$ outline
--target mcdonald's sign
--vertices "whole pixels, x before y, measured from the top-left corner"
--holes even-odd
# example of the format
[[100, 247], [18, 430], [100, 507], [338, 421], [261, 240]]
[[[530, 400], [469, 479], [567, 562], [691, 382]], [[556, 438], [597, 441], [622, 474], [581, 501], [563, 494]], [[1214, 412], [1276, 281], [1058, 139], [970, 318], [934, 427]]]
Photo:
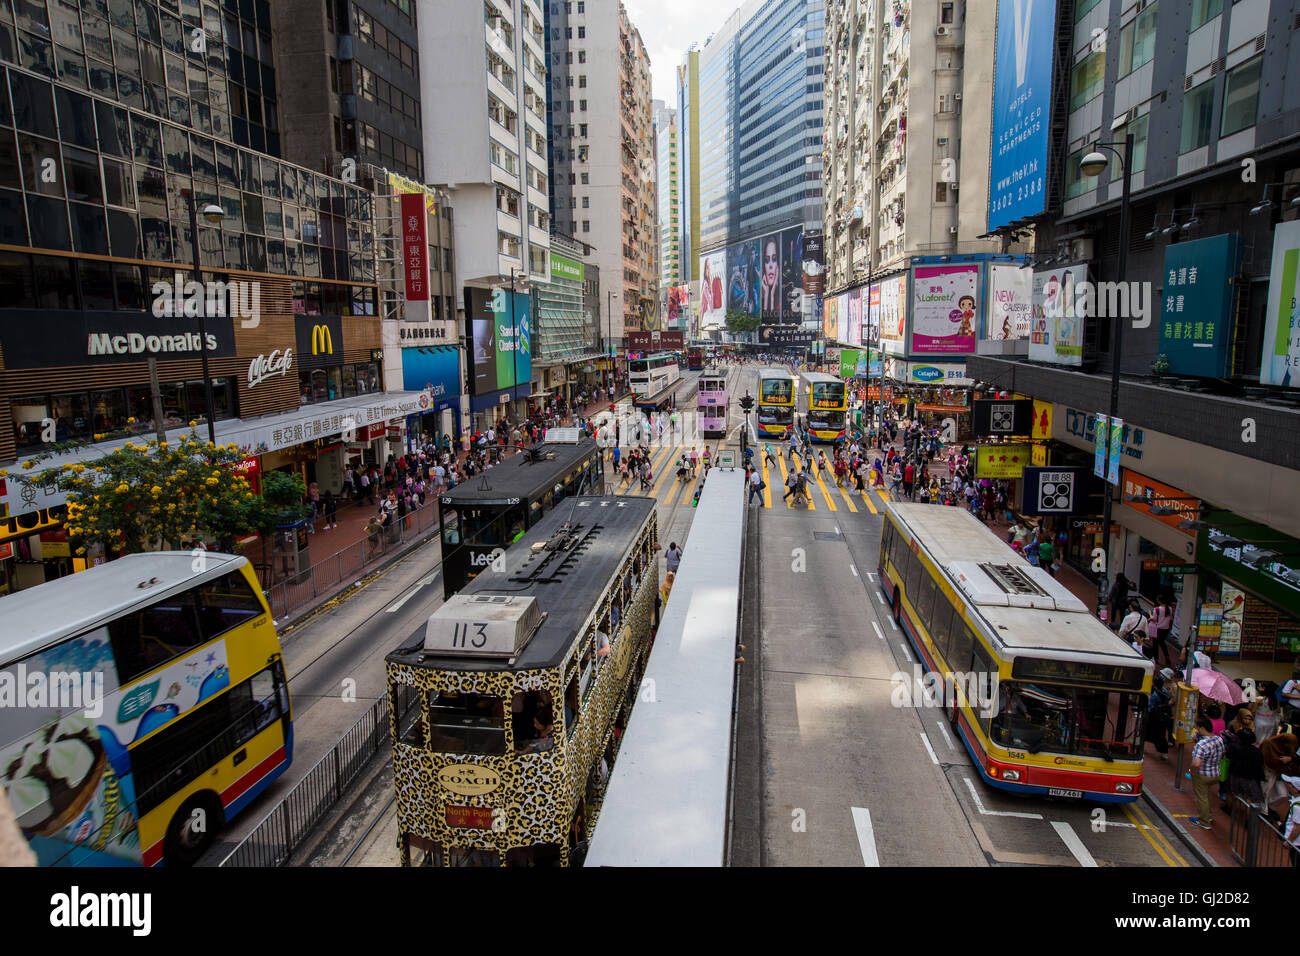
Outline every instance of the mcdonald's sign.
[[326, 314], [295, 315], [296, 361], [304, 368], [315, 368], [336, 366], [342, 364], [344, 348], [342, 319], [338, 316]]
[[334, 353], [332, 336], [329, 327], [323, 324], [317, 324], [312, 327], [311, 338], [311, 355], [324, 354], [332, 355]]

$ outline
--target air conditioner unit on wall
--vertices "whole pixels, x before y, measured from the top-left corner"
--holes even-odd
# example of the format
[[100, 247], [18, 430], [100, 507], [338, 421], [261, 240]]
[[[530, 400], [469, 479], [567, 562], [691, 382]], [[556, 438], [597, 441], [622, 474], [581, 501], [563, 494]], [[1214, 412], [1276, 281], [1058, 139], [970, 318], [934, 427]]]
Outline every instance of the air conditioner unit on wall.
[[936, 28], [935, 35], [939, 37], [951, 35], [951, 27], [945, 25], [941, 25]]

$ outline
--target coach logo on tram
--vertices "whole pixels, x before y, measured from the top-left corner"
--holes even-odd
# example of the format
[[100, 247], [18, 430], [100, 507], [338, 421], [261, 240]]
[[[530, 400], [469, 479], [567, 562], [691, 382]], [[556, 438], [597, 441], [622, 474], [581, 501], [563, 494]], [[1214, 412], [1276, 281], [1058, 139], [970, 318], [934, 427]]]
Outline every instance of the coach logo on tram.
[[501, 786], [501, 778], [498, 772], [488, 767], [464, 764], [458, 764], [445, 767], [438, 772], [437, 776], [439, 784], [452, 792], [466, 796], [478, 796], [490, 793]]

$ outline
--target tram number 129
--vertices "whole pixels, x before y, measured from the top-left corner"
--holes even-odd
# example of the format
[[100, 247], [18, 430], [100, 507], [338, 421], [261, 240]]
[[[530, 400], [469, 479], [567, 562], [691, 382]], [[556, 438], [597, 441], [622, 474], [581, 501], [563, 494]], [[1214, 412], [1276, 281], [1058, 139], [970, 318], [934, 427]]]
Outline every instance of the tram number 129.
[[[460, 622], [455, 624], [451, 643], [453, 648], [463, 648], [467, 647], [482, 648], [487, 642], [486, 623], [472, 623]], [[476, 629], [476, 636], [471, 637], [470, 632], [471, 628]]]

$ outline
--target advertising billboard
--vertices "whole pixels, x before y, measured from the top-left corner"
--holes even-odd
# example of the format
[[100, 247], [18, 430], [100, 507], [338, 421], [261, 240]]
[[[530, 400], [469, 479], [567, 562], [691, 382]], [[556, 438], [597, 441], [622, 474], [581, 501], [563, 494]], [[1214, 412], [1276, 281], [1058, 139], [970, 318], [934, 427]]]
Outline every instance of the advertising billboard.
[[720, 250], [701, 256], [701, 267], [700, 316], [701, 328], [716, 324], [720, 326], [724, 323], [727, 304], [725, 296], [725, 275], [727, 256], [725, 251]]
[[1300, 388], [1300, 220], [1279, 223], [1275, 230], [1259, 383]]
[[739, 311], [747, 315], [759, 316], [759, 289], [758, 240], [750, 240], [745, 242], [733, 244], [726, 251], [726, 263], [727, 309]]
[[781, 323], [782, 304], [782, 267], [780, 234], [772, 234], [759, 239], [759, 277], [760, 317], [764, 325], [775, 325]]
[[837, 321], [839, 296], [827, 298], [823, 304], [823, 334], [826, 339], [835, 339], [837, 334]]
[[916, 267], [913, 285], [912, 316], [912, 354], [968, 354], [974, 352], [979, 324], [978, 306], [979, 296], [979, 265], [958, 266]]
[[1033, 269], [1011, 265], [991, 264], [989, 270], [989, 298], [986, 313], [985, 340], [996, 340], [1027, 339], [1030, 334], [1033, 297]]
[[846, 380], [854, 377], [857, 373], [859, 353], [858, 349], [850, 349], [846, 348], [839, 351], [839, 368], [838, 373], [841, 378]]
[[781, 241], [781, 284], [780, 307], [781, 325], [800, 325], [804, 317], [803, 269], [802, 264], [804, 260], [802, 227], [785, 229], [780, 235]]
[[1034, 272], [1032, 321], [1028, 356], [1030, 360], [1077, 366], [1082, 364], [1084, 318], [1076, 313], [1075, 285], [1087, 279], [1086, 265]]
[[823, 237], [819, 232], [803, 236], [802, 281], [803, 293], [808, 297], [820, 297], [824, 290], [824, 254]]
[[665, 328], [669, 330], [684, 330], [690, 307], [689, 286], [684, 285], [667, 286], [665, 308]]
[[907, 277], [905, 273], [881, 281], [878, 285], [880, 297], [880, 339], [883, 351], [895, 354], [903, 354], [905, 350], [906, 289]]
[[466, 310], [471, 346], [471, 394], [479, 396], [529, 382], [531, 378], [530, 294], [517, 292], [512, 295], [508, 290], [489, 290], [468, 287], [465, 291]]
[[861, 298], [857, 290], [852, 290], [847, 294], [848, 320], [840, 340], [849, 344], [856, 344], [860, 341], [861, 327]]
[[988, 215], [988, 232], [1046, 210], [1046, 176], [1049, 135], [1048, 120], [1051, 103], [1056, 0], [1004, 0], [998, 4], [994, 68]]
[[867, 303], [864, 307], [864, 344], [879, 345], [881, 321], [881, 287], [877, 284], [863, 290]]
[[1226, 234], [1198, 240], [1169, 244], [1165, 252], [1159, 353], [1165, 355], [1169, 363], [1169, 371], [1179, 374], [1220, 378], [1226, 374], [1227, 346], [1231, 325], [1233, 302], [1237, 287], [1234, 281], [1239, 270], [1241, 250], [1237, 234]]

